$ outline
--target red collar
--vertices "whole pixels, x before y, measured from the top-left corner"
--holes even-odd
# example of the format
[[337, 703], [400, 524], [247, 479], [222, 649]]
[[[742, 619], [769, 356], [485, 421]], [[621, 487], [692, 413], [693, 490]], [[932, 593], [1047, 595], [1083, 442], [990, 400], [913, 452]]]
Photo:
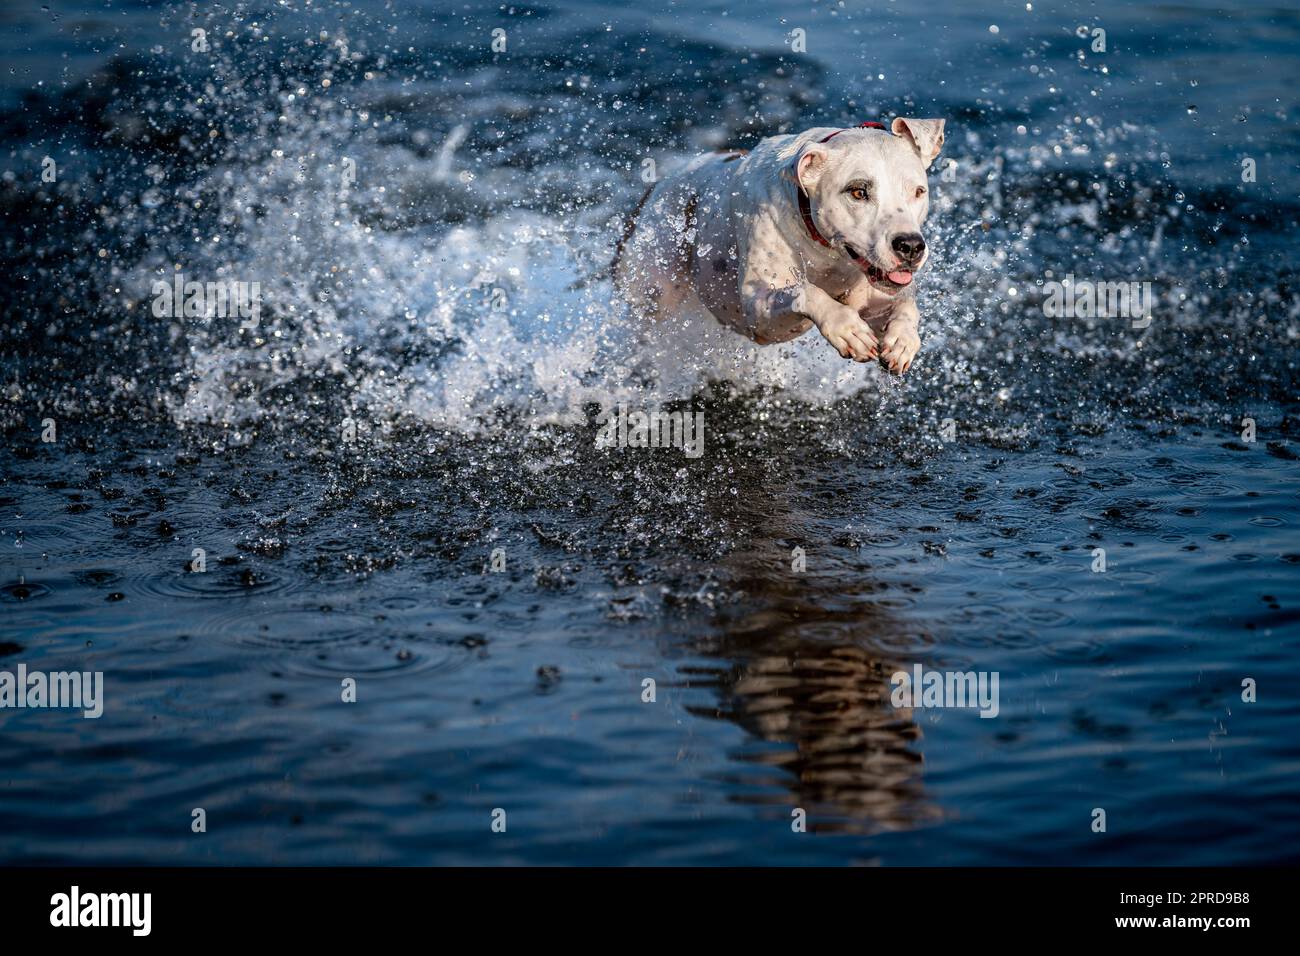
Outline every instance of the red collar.
[[[810, 202], [801, 184], [797, 183], [798, 191], [798, 206], [803, 223], [810, 237], [816, 242], [831, 249], [831, 244], [820, 234], [812, 218]], [[868, 121], [860, 124], [857, 128], [871, 128], [885, 130], [885, 126], [881, 123]], [[825, 143], [846, 130], [840, 129], [831, 133], [818, 142]]]

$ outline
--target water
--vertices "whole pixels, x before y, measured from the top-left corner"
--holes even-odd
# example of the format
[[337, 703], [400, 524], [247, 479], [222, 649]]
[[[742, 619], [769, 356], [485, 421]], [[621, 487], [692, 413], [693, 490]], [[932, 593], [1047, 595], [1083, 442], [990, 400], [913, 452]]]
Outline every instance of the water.
[[[1296, 352], [1297, 12], [1264, 5], [1168, 7], [926, 4], [617, 5], [575, 2], [472, 10], [434, 4], [34, 7], [6, 12], [3, 135], [3, 456], [0, 668], [104, 671], [105, 715], [86, 721], [65, 710], [0, 710], [0, 860], [25, 863], [1233, 864], [1295, 861], [1300, 566]], [[932, 175], [934, 269], [920, 280], [923, 352], [904, 381], [841, 360], [815, 338], [763, 351], [712, 330], [636, 328], [602, 281], [569, 287], [604, 264], [649, 157], [663, 168], [698, 151], [792, 129], [901, 115], [948, 117], [947, 150]], [[706, 452], [595, 448], [594, 412], [619, 401], [704, 411]], [[914, 666], [999, 673], [1000, 715], [892, 707], [889, 675]], [[1154, 284], [1153, 322], [1044, 317], [1041, 284], [1066, 275]], [[151, 283], [179, 272], [192, 279], [260, 282], [261, 321], [155, 318]], [[809, 833], [791, 832], [792, 809], [806, 810]], [[806, 29], [807, 55], [782, 38]]]

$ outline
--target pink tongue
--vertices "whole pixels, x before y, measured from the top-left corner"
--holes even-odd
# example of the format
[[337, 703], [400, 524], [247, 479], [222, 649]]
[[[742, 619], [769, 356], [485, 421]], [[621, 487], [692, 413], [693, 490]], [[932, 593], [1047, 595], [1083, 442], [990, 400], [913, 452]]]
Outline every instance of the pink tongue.
[[888, 279], [892, 282], [899, 285], [908, 285], [912, 280], [912, 273], [907, 271], [887, 272]]

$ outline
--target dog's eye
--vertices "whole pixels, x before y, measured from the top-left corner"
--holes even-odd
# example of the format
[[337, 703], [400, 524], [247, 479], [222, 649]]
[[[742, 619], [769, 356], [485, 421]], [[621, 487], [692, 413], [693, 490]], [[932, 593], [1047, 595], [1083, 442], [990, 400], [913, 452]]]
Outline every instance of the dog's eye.
[[927, 189], [923, 186], [919, 186], [921, 187], [917, 187], [915, 195], [918, 199], [925, 195]]
[[848, 194], [856, 201], [863, 202], [867, 200], [869, 196], [868, 190], [864, 187], [858, 186], [854, 186], [847, 190]]

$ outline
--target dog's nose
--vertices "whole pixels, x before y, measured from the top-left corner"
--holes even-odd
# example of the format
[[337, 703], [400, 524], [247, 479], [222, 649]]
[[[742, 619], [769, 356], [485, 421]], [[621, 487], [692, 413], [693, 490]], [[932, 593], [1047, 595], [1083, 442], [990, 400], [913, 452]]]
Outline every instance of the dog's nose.
[[918, 233], [906, 233], [895, 236], [891, 244], [894, 251], [904, 262], [917, 262], [924, 253], [926, 248], [924, 238]]

